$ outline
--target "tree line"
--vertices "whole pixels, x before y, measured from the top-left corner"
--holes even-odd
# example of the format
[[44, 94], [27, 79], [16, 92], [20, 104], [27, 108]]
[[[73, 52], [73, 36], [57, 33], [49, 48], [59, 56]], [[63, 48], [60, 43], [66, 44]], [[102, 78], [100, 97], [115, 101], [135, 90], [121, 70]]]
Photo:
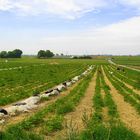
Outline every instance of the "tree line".
[[73, 59], [92, 59], [92, 57], [90, 56], [85, 56], [87, 55], [83, 56], [74, 56]]
[[18, 49], [16, 49], [12, 51], [7, 51], [9, 52], [5, 51], [1, 51], [0, 54], [0, 58], [21, 58], [22, 52], [23, 54], [22, 50]]
[[[12, 51], [1, 51], [0, 54], [0, 58], [21, 58], [23, 52], [21, 51], [23, 50], [17, 49], [16, 49]], [[50, 58], [54, 56], [54, 53], [49, 50], [44, 51], [46, 50], [41, 50], [39, 51], [38, 52], [37, 57], [40, 58]]]
[[[0, 54], [0, 58], [21, 58], [22, 54], [23, 54], [22, 50], [18, 49], [16, 49], [12, 51], [1, 51]], [[58, 55], [60, 54], [54, 54], [52, 51], [48, 50], [39, 50], [37, 54], [37, 58], [51, 58], [55, 56], [61, 56], [62, 58], [63, 54]], [[92, 57], [91, 56], [87, 56], [83, 55], [85, 56], [77, 56], [71, 57], [74, 59], [92, 59]]]

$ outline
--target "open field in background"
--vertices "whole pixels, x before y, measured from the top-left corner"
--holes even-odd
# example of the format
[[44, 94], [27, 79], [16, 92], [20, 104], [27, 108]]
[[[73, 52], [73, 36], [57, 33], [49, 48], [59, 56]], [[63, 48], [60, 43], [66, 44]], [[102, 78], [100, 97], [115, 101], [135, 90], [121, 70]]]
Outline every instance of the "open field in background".
[[[10, 59], [8, 63], [3, 62], [2, 61], [0, 66], [2, 67], [0, 74], [0, 102], [0, 106], [8, 104], [30, 96], [32, 95], [34, 91], [38, 91], [41, 92], [58, 84], [72, 78], [73, 77], [80, 74], [81, 73], [86, 69], [88, 65], [95, 64], [101, 64], [106, 63], [106, 61], [98, 60], [92, 61], [80, 60], [82, 61], [76, 60], [62, 60], [58, 59], [46, 60], [39, 60], [34, 58], [28, 59], [29, 58], [24, 58], [20, 60], [12, 59]], [[18, 67], [20, 66], [20, 68], [16, 69], [13, 68]]]
[[[61, 64], [66, 63], [64, 64], [69, 63], [84, 63], [88, 62], [86, 63], [102, 64], [107, 64], [107, 60], [103, 57], [95, 57], [95, 59], [91, 60], [79, 60], [81, 61], [74, 59], [40, 59], [33, 57], [24, 57], [21, 59], [11, 59], [13, 58], [5, 59], [0, 59], [0, 68], [5, 68], [9, 67], [20, 66], [20, 65], [22, 66], [36, 64], [43, 64], [41, 63], [50, 64], [57, 63]], [[4, 62], [6, 61], [4, 60], [8, 60], [8, 64]]]
[[113, 61], [114, 62], [118, 64], [126, 65], [135, 66], [139, 68], [140, 66], [140, 56], [116, 56], [111, 58], [114, 58]]
[[[90, 65], [94, 65], [94, 69], [76, 83], [66, 90], [62, 92], [60, 96], [55, 96], [44, 101], [42, 105], [39, 108], [24, 114], [18, 114], [18, 116], [9, 117], [7, 121], [0, 125], [0, 140], [73, 140], [140, 140], [140, 72], [139, 72], [125, 68], [118, 69], [117, 66], [109, 64], [106, 57], [96, 57], [91, 60], [55, 59], [39, 59], [25, 57], [21, 59], [10, 59], [6, 64], [4, 59], [0, 59], [0, 69], [9, 68], [6, 70], [0, 70], [0, 103], [1, 109], [4, 105], [8, 105], [12, 103], [31, 96], [37, 91], [41, 92], [44, 91], [78, 75], [85, 71]], [[135, 65], [140, 66], [140, 57], [114, 57], [113, 61], [116, 63], [126, 65]], [[23, 67], [19, 69], [9, 69], [10, 68], [18, 67]]]

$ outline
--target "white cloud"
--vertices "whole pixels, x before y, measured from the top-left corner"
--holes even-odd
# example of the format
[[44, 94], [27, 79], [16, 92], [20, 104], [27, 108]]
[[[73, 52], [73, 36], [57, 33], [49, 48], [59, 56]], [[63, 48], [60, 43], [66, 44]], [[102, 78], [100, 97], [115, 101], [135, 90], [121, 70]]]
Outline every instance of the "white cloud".
[[6, 11], [12, 8], [12, 6], [9, 1], [10, 0], [0, 0], [0, 10], [5, 11]]
[[[43, 49], [50, 49], [56, 53], [62, 53], [60, 52], [71, 54], [124, 54], [140, 54], [140, 23], [140, 16], [136, 17], [125, 20], [115, 24], [110, 25], [100, 28], [96, 29], [94, 28], [90, 28], [87, 30], [79, 32], [74, 31], [70, 31], [72, 32], [68, 34], [59, 33], [59, 36], [54, 33], [56, 35], [47, 37], [43, 36], [40, 35], [35, 37], [32, 32], [27, 31], [26, 30], [24, 34], [19, 32], [19, 33], [12, 32], [12, 37], [8, 32], [8, 36], [6, 33], [6, 39], [2, 36], [0, 42], [1, 47], [0, 50], [11, 50], [17, 48], [19, 48], [23, 50], [25, 54], [28, 54], [37, 53], [38, 50]], [[22, 36], [21, 38], [17, 39], [17, 36]]]
[[140, 0], [118, 0], [119, 3], [127, 7], [130, 7], [135, 9], [138, 15], [140, 14]]
[[82, 33], [72, 33], [77, 35], [74, 35], [76, 36], [71, 35], [56, 37], [52, 37], [44, 39], [43, 38], [43, 42], [44, 46], [48, 46], [52, 49], [61, 52], [61, 50], [64, 50], [64, 52], [69, 52], [77, 54], [82, 54], [84, 53], [93, 54], [97, 53], [102, 54], [140, 54], [140, 28], [140, 17], [136, 17], [114, 24], [98, 29], [94, 30], [90, 29], [89, 30]]
[[103, 8], [107, 6], [110, 7], [115, 4], [115, 5], [118, 3], [127, 6], [131, 6], [139, 10], [140, 10], [140, 0], [0, 0], [0, 11], [8, 11], [13, 12], [19, 15], [33, 15], [46, 14], [49, 16], [58, 16], [69, 19], [74, 19], [84, 15], [85, 14], [92, 11], [98, 11]]
[[120, 3], [127, 5], [138, 7], [140, 8], [140, 0], [119, 0]]
[[62, 16], [60, 17], [66, 18], [73, 19], [77, 17], [81, 16], [86, 13], [92, 11], [96, 11], [96, 8], [98, 11], [98, 8], [104, 7], [106, 4], [105, 0], [0, 0], [0, 10], [3, 11], [10, 11], [23, 15], [31, 15], [46, 14], [51, 15], [49, 14], [55, 15]]

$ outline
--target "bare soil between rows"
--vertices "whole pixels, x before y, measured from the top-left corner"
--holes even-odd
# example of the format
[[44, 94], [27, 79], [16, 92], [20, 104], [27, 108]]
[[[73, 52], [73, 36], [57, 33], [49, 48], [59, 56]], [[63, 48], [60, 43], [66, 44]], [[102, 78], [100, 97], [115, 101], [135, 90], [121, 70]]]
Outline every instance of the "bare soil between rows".
[[115, 102], [117, 106], [118, 111], [120, 116], [120, 118], [124, 123], [127, 127], [131, 129], [138, 134], [140, 134], [140, 116], [136, 111], [129, 103], [125, 102], [123, 96], [119, 94], [119, 93], [114, 87], [107, 77], [106, 76], [104, 72], [104, 74], [105, 80], [107, 84], [111, 89], [110, 91], [112, 95], [113, 99]]
[[[0, 130], [4, 130], [7, 126], [16, 124], [24, 120], [25, 119], [26, 119], [32, 116], [38, 111], [43, 108], [46, 107], [51, 104], [55, 102], [56, 100], [61, 98], [69, 94], [71, 90], [77, 86], [81, 80], [79, 81], [75, 84], [70, 87], [65, 91], [61, 92], [60, 95], [52, 97], [49, 97], [51, 98], [47, 101], [40, 103], [38, 103], [38, 106], [34, 109], [33, 109], [26, 113], [22, 113], [15, 116], [10, 116], [4, 119], [6, 120], [4, 124], [2, 125], [0, 125]], [[7, 106], [9, 106], [8, 104]]]
[[74, 130], [75, 129], [76, 132], [79, 132], [83, 130], [85, 126], [83, 120], [83, 115], [84, 115], [89, 119], [90, 119], [94, 111], [93, 106], [93, 101], [92, 101], [95, 89], [96, 83], [96, 79], [97, 73], [95, 73], [86, 91], [85, 95], [81, 100], [78, 106], [76, 107], [74, 112], [71, 112], [65, 115], [64, 118], [64, 124], [63, 122], [64, 129], [63, 129], [60, 131], [58, 131], [54, 133], [50, 136], [46, 136], [46, 140], [52, 140], [61, 139], [61, 140], [66, 137], [66, 134], [69, 133], [70, 130], [64, 126], [67, 125], [65, 124], [69, 125], [68, 127], [72, 126]]

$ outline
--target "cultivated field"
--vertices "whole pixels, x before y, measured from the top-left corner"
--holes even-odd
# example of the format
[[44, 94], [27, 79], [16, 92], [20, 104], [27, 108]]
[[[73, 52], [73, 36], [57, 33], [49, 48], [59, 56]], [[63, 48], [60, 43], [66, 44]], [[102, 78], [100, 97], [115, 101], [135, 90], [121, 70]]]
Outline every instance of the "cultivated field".
[[119, 56], [117, 57], [112, 57], [114, 58], [114, 62], [118, 64], [130, 65], [135, 66], [140, 66], [140, 56]]
[[[37, 59], [33, 58], [9, 59], [7, 63], [4, 59], [0, 59], [0, 107], [1, 105], [0, 114], [0, 140], [140, 140], [140, 72], [135, 70], [111, 64], [108, 61], [106, 58], [95, 58], [91, 60], [53, 59]], [[140, 66], [140, 58], [128, 58], [114, 57], [116, 58], [112, 61], [118, 64], [133, 66]]]

